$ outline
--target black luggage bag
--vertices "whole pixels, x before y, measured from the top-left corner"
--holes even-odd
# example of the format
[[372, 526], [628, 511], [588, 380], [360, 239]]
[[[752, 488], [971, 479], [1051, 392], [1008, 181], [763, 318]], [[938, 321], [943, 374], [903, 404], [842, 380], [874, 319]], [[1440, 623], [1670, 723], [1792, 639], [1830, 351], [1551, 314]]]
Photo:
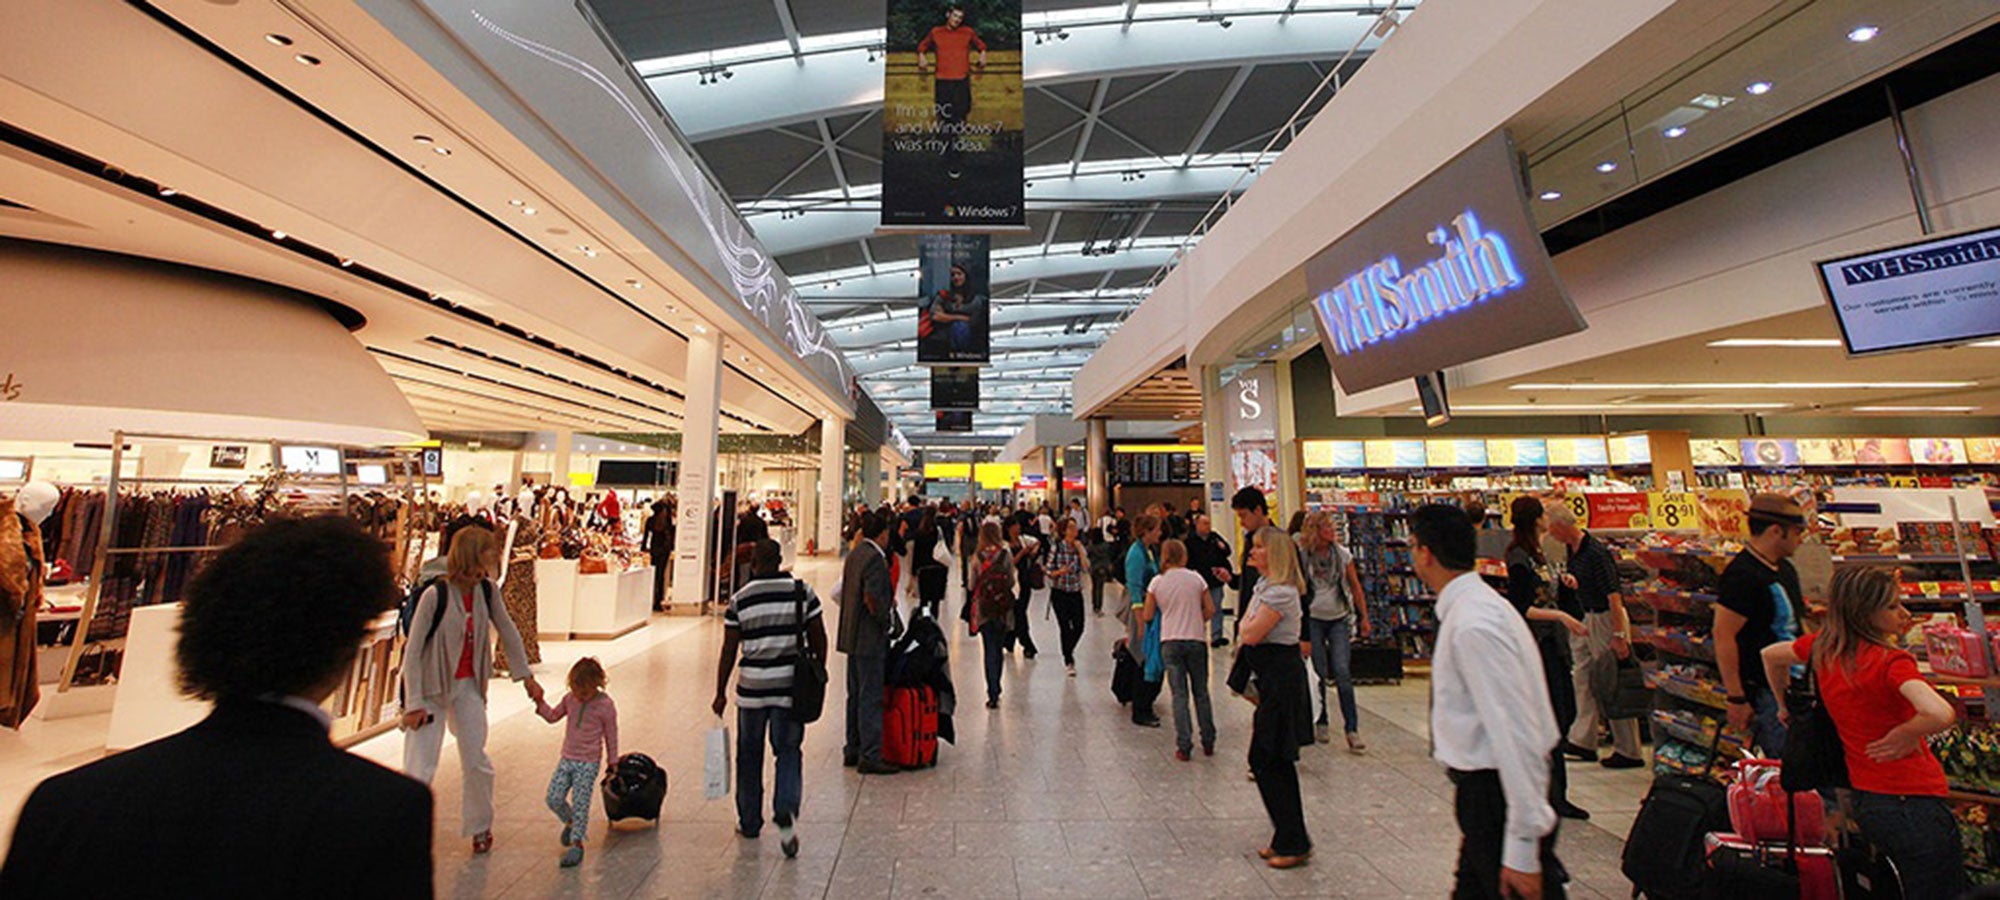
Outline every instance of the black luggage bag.
[[657, 821], [668, 787], [667, 775], [650, 757], [639, 753], [627, 753], [620, 757], [602, 786], [602, 796], [607, 817], [612, 821], [633, 818]]

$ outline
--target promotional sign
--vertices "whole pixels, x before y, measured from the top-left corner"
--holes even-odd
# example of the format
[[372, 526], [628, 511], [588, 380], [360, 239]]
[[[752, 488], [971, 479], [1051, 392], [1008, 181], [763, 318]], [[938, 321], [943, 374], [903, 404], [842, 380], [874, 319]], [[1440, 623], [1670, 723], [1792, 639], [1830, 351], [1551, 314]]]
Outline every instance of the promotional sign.
[[1557, 278], [1528, 208], [1518, 157], [1504, 129], [1488, 135], [1307, 262], [1306, 275], [1316, 318], [1337, 385], [1351, 394], [1584, 330], [1586, 325]]
[[1648, 494], [1639, 493], [1591, 493], [1586, 495], [1588, 507], [1587, 528], [1594, 530], [1627, 529], [1642, 529], [1650, 527], [1651, 512]]
[[422, 475], [427, 478], [442, 478], [444, 474], [444, 469], [442, 461], [442, 447], [426, 447], [420, 453], [420, 465]]
[[1968, 461], [1976, 464], [1991, 464], [2000, 463], [2000, 438], [1983, 437], [1966, 439]]
[[926, 235], [919, 238], [919, 303], [917, 362], [923, 364], [984, 363], [990, 361], [990, 237], [983, 235]]
[[939, 410], [934, 413], [935, 417], [935, 431], [942, 433], [953, 432], [970, 432], [974, 430], [972, 412], [959, 410]]
[[933, 409], [974, 410], [979, 409], [979, 368], [971, 366], [940, 366], [931, 369], [931, 405]]
[[1699, 495], [1697, 509], [1701, 531], [1705, 536], [1716, 537], [1743, 538], [1749, 536], [1748, 515], [1750, 501], [1748, 491], [1736, 489], [1707, 490]]
[[1910, 440], [1914, 463], [1928, 465], [1958, 465], [1966, 463], [1969, 459], [1965, 442], [1959, 438], [1923, 438]]
[[246, 468], [249, 447], [241, 445], [212, 445], [211, 450], [210, 468], [241, 469]]
[[1800, 464], [1797, 443], [1791, 439], [1749, 438], [1740, 440], [1741, 457], [1746, 465], [1754, 467], [1777, 467], [1794, 466]]
[[1909, 440], [1902, 438], [1862, 438], [1856, 440], [1854, 462], [1858, 465], [1866, 466], [1875, 465], [1912, 465], [1913, 458]]
[[1709, 468], [1727, 468], [1741, 465], [1743, 459], [1740, 445], [1736, 440], [1720, 439], [1697, 439], [1689, 441], [1692, 463], [1695, 467]]
[[1990, 228], [1818, 263], [1816, 268], [1825, 294], [1834, 311], [1850, 356], [1970, 341], [2000, 335], [2000, 228]]
[[1800, 463], [1811, 466], [1852, 465], [1855, 461], [1855, 449], [1853, 440], [1846, 438], [1801, 438], [1796, 441]]
[[938, 463], [925, 463], [923, 469], [923, 475], [928, 480], [961, 481], [969, 480], [972, 476], [972, 463], [960, 463], [940, 462]]
[[1486, 442], [1489, 465], [1500, 468], [1543, 468], [1549, 465], [1548, 440], [1540, 438], [1519, 438], [1515, 439], [1491, 439]]
[[1025, 228], [1024, 195], [1023, 101], [1020, 0], [964, 0], [946, 4], [933, 0], [889, 0], [887, 11], [882, 156], [882, 226], [887, 229], [999, 230]]
[[1231, 475], [1235, 489], [1257, 487], [1269, 497], [1278, 492], [1277, 399], [1275, 367], [1267, 364], [1246, 368], [1223, 387], [1225, 433], [1228, 438]]
[[1573, 438], [1547, 438], [1548, 452], [1548, 465], [1557, 468], [1603, 468], [1609, 465], [1608, 451], [1604, 439], [1593, 437]]
[[1650, 523], [1648, 527], [1658, 530], [1698, 530], [1700, 522], [1695, 494], [1683, 491], [1656, 491], [1648, 494]]
[[1309, 471], [1323, 471], [1365, 468], [1365, 442], [1357, 440], [1314, 440], [1302, 442], [1303, 467]]
[[974, 478], [982, 489], [995, 490], [1004, 490], [1011, 489], [1021, 476], [1021, 466], [1017, 463], [976, 463], [974, 467]]
[[1486, 441], [1477, 439], [1463, 439], [1443, 440], [1426, 441], [1427, 466], [1434, 468], [1486, 468], [1489, 463]]
[[1638, 434], [1611, 437], [1608, 442], [1609, 458], [1610, 463], [1615, 466], [1632, 466], [1647, 465], [1651, 464], [1650, 439], [1648, 435]]

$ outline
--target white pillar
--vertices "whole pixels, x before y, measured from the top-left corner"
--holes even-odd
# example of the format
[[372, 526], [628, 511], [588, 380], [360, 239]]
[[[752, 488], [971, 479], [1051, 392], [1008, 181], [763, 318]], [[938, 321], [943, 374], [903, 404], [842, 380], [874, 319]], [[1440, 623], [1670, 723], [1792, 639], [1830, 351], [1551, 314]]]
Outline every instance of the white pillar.
[[553, 486], [567, 489], [572, 485], [569, 476], [572, 463], [573, 433], [570, 429], [558, 429], [555, 433], [556, 442], [550, 476]]
[[840, 418], [830, 416], [821, 422], [821, 450], [818, 501], [817, 551], [838, 553], [841, 526], [844, 515], [845, 438], [846, 422]]
[[715, 492], [722, 360], [719, 339], [712, 334], [700, 331], [689, 336], [688, 358], [685, 380], [684, 425], [677, 490], [678, 521], [673, 566], [672, 602], [677, 606], [698, 608], [706, 596], [713, 500]]

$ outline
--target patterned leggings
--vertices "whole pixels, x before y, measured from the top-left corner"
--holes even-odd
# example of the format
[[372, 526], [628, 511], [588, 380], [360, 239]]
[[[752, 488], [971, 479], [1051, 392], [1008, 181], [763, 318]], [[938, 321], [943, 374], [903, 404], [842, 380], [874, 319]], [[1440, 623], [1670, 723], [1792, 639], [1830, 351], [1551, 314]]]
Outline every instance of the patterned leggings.
[[564, 758], [559, 761], [549, 785], [546, 800], [548, 807], [561, 819], [569, 823], [572, 844], [582, 845], [587, 832], [592, 795], [600, 765], [594, 761], [587, 762]]

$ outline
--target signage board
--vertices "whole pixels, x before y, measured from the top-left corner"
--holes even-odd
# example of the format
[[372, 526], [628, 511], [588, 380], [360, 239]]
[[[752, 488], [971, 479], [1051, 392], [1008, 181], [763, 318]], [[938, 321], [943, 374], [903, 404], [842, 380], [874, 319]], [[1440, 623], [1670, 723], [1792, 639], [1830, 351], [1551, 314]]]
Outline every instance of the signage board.
[[961, 432], [960, 433], [972, 432], [974, 428], [972, 411], [960, 410], [938, 410], [934, 412], [935, 420], [935, 431], [941, 433]]
[[1510, 439], [1491, 439], [1487, 441], [1488, 464], [1500, 468], [1545, 468], [1550, 464], [1547, 438], [1515, 438]]
[[1641, 493], [1620, 493], [1598, 492], [1585, 495], [1588, 507], [1587, 527], [1593, 530], [1632, 529], [1643, 529], [1651, 526], [1649, 495]]
[[281, 468], [290, 473], [304, 475], [338, 476], [342, 474], [342, 461], [340, 451], [332, 447], [282, 446], [280, 450]]
[[1862, 466], [1885, 465], [1908, 465], [1913, 463], [1912, 450], [1908, 438], [1865, 438], [1855, 439], [1855, 463]]
[[1019, 229], [1024, 227], [1024, 115], [1021, 0], [984, 0], [955, 4], [924, 0], [888, 0], [886, 20], [881, 154], [882, 182], [881, 224], [885, 228]]
[[1656, 530], [1698, 530], [1700, 526], [1696, 495], [1685, 491], [1655, 491], [1648, 494], [1650, 523], [1649, 527]]
[[249, 448], [243, 445], [211, 445], [210, 467], [221, 469], [246, 469]]
[[1969, 461], [1967, 448], [1963, 439], [1957, 438], [1918, 438], [1910, 441], [1914, 463], [1925, 465], [1962, 465]]
[[1804, 465], [1815, 466], [1851, 465], [1855, 463], [1855, 452], [1854, 441], [1848, 438], [1801, 438], [1796, 441], [1799, 461]]
[[972, 463], [959, 463], [939, 462], [937, 463], [925, 463], [923, 469], [924, 478], [932, 480], [963, 481], [972, 478]]
[[931, 405], [933, 409], [978, 410], [980, 405], [980, 369], [975, 366], [939, 366], [931, 368]]
[[1278, 492], [1277, 411], [1276, 368], [1266, 364], [1242, 369], [1232, 381], [1222, 386], [1224, 424], [1229, 446], [1230, 475], [1235, 489], [1255, 486], [1270, 497]]
[[1850, 356], [1959, 343], [2000, 336], [2000, 226], [1952, 235], [1817, 263], [1816, 268], [1823, 291], [1833, 310]]
[[0, 483], [23, 483], [27, 481], [32, 470], [32, 457], [0, 457]]
[[1357, 440], [1312, 440], [1303, 442], [1302, 451], [1303, 467], [1310, 471], [1351, 470], [1365, 468], [1365, 442]]
[[994, 490], [1010, 490], [1021, 477], [1021, 466], [1017, 463], [979, 463], [974, 465], [973, 477], [983, 489]]
[[1745, 465], [1753, 467], [1785, 467], [1798, 465], [1800, 460], [1796, 441], [1789, 439], [1759, 438], [1747, 438], [1740, 441], [1741, 458]]
[[1316, 320], [1338, 385], [1349, 394], [1405, 380], [1583, 330], [1587, 326], [1558, 280], [1528, 208], [1519, 159], [1505, 130], [1498, 130], [1479, 141], [1307, 262], [1306, 274]]
[[990, 361], [990, 237], [986, 235], [925, 235], [919, 238], [919, 307], [916, 361], [920, 364], [984, 363]]
[[1650, 436], [1643, 434], [1615, 436], [1608, 439], [1609, 463], [1614, 466], [1635, 466], [1650, 465], [1651, 460]]
[[423, 477], [430, 478], [442, 478], [444, 474], [444, 469], [442, 461], [442, 447], [425, 447], [420, 452], [420, 466]]

